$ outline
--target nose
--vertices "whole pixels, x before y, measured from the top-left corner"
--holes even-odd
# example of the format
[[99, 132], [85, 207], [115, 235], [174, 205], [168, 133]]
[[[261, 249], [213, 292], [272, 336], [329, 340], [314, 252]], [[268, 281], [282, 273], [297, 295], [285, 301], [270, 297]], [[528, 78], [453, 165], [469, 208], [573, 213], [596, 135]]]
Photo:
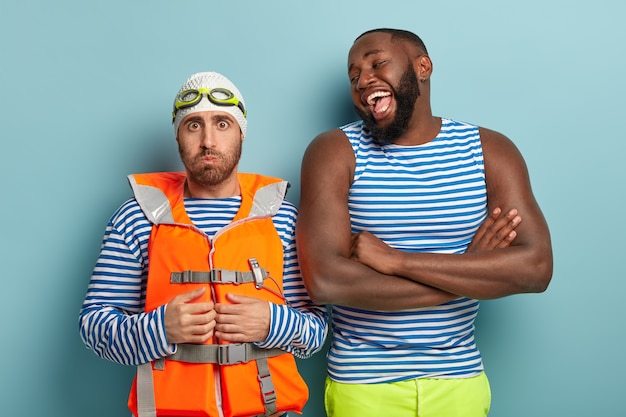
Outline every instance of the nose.
[[362, 90], [366, 88], [373, 82], [375, 78], [372, 70], [363, 70], [359, 75], [358, 79], [356, 84], [355, 84], [357, 89]]
[[212, 130], [208, 128], [204, 128], [202, 131], [201, 136], [201, 145], [205, 148], [214, 148], [217, 144], [216, 136]]

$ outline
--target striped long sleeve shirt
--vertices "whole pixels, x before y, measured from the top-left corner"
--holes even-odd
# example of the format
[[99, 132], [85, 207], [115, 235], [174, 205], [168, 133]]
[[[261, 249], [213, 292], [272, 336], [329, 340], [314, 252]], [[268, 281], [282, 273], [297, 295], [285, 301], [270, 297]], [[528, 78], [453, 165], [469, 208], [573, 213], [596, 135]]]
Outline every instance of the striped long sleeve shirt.
[[[106, 228], [99, 256], [96, 263], [79, 316], [80, 335], [85, 345], [100, 357], [125, 365], [138, 365], [175, 353], [177, 345], [167, 342], [164, 320], [165, 305], [150, 312], [143, 312], [149, 260], [147, 247], [152, 226], [143, 213], [135, 199], [129, 199], [113, 214]], [[281, 348], [301, 358], [307, 358], [321, 349], [327, 332], [327, 319], [325, 307], [313, 304], [306, 291], [301, 276], [295, 245], [295, 225], [297, 210], [293, 204], [284, 201], [279, 211], [272, 219], [281, 239], [284, 249], [284, 272], [283, 283], [286, 305], [270, 304], [271, 324], [267, 340], [256, 344], [263, 348]], [[240, 196], [222, 199], [185, 199], [185, 207], [192, 222], [208, 236], [213, 236], [217, 231], [231, 222], [238, 210], [241, 202]]]

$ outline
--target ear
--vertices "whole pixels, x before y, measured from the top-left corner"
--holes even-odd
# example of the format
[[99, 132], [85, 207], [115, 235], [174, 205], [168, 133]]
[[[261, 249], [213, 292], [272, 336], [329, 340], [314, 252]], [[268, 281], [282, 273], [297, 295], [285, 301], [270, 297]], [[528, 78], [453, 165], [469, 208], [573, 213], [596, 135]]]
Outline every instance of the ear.
[[420, 82], [424, 82], [430, 79], [433, 69], [433, 64], [429, 56], [425, 54], [423, 54], [413, 59], [413, 66], [416, 76]]

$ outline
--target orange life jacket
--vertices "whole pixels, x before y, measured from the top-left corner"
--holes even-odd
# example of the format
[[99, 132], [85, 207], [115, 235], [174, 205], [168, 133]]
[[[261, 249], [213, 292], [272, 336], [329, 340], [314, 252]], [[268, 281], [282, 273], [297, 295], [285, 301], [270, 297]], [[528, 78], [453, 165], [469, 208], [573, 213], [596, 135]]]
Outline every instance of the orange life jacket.
[[[168, 302], [175, 296], [202, 286], [208, 287], [200, 301], [228, 302], [224, 296], [229, 292], [263, 299], [278, 304], [282, 304], [283, 246], [270, 217], [280, 209], [288, 184], [280, 179], [250, 174], [238, 173], [241, 192], [241, 207], [232, 222], [217, 233], [212, 240], [193, 225], [186, 212], [183, 201], [185, 173], [132, 174], [129, 178], [136, 199], [153, 225], [148, 245], [149, 265], [145, 311], [150, 311]], [[213, 337], [204, 344], [178, 344], [176, 354], [151, 363], [140, 365], [129, 396], [129, 407], [135, 416], [189, 416], [216, 417], [263, 416], [286, 411], [301, 413], [308, 398], [308, 388], [298, 372], [293, 355], [278, 349], [267, 350], [258, 348], [253, 343], [231, 344]]]

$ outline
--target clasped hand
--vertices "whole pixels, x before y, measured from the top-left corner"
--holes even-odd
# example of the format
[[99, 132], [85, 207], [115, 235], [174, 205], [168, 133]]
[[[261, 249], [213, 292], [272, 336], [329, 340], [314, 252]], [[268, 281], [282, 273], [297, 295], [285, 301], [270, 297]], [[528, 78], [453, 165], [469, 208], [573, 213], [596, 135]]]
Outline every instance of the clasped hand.
[[[515, 208], [503, 214], [500, 208], [495, 208], [480, 226], [465, 253], [472, 253], [509, 247], [517, 235], [515, 229], [522, 220]], [[351, 235], [351, 258], [383, 274], [394, 275], [394, 271], [392, 267], [394, 257], [399, 254], [398, 250], [392, 248], [369, 232], [364, 231]]]
[[203, 287], [176, 296], [167, 304], [165, 314], [165, 326], [168, 343], [193, 343], [198, 344], [206, 342], [213, 336], [225, 341], [234, 342], [263, 342], [269, 334], [270, 320], [270, 307], [267, 301], [255, 298], [232, 294], [226, 294], [229, 304], [197, 301], [207, 289]]

